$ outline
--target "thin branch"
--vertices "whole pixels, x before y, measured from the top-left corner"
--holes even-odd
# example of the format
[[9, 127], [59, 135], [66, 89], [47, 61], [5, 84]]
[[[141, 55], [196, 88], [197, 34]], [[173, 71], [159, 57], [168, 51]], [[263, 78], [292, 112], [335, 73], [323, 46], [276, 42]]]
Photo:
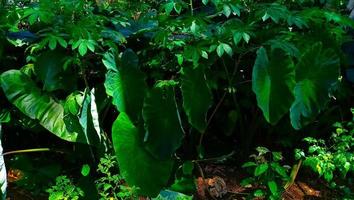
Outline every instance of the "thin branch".
[[192, 17], [194, 15], [193, 6], [193, 0], [190, 0], [190, 4], [191, 14]]
[[49, 152], [49, 151], [61, 153], [65, 153], [64, 151], [49, 149], [51, 148], [36, 148], [34, 149], [30, 149], [18, 150], [6, 152], [1, 155], [3, 156], [10, 155], [14, 154], [25, 153], [42, 152]]

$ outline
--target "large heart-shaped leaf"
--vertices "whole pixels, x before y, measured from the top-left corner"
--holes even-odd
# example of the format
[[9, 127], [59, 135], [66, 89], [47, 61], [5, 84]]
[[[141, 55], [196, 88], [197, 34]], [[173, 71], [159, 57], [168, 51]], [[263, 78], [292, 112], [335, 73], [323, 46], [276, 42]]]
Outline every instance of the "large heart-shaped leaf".
[[182, 85], [181, 85], [183, 100], [183, 107], [188, 117], [189, 123], [200, 132], [204, 132], [206, 128], [207, 124], [206, 119], [207, 112], [212, 102], [212, 98], [210, 89], [206, 83], [205, 76], [202, 68], [200, 67], [195, 69], [189, 68], [183, 68], [182, 79]]
[[68, 58], [62, 52], [58, 51], [49, 51], [43, 53], [38, 57], [34, 68], [38, 76], [43, 83], [43, 89], [47, 91], [54, 91], [60, 89], [67, 90], [71, 90], [75, 89], [76, 85], [76, 76], [72, 76], [71, 68], [64, 69], [64, 64]]
[[144, 74], [139, 70], [138, 65], [138, 59], [134, 52], [130, 50], [126, 50], [122, 57], [122, 63], [116, 72], [114, 71], [108, 71], [106, 74], [105, 88], [108, 95], [113, 97], [113, 104], [117, 106], [117, 109], [121, 112], [126, 112], [135, 123], [141, 115], [141, 108], [142, 110], [146, 86]]
[[142, 195], [153, 197], [157, 196], [160, 191], [167, 183], [172, 171], [173, 164], [173, 160], [170, 159], [162, 161], [155, 158], [144, 148], [142, 135], [140, 129], [134, 126], [134, 125], [126, 113], [121, 112], [113, 125], [112, 134], [113, 145], [117, 156], [120, 171], [127, 182], [131, 186], [135, 186], [139, 187], [138, 193]]
[[80, 112], [79, 122], [81, 126], [86, 140], [88, 144], [98, 144], [101, 140], [101, 131], [98, 118], [97, 106], [95, 100], [95, 90], [88, 91], [86, 88], [86, 92], [82, 107], [81, 114]]
[[27, 75], [18, 70], [10, 70], [5, 72], [0, 76], [1, 86], [6, 96], [10, 102], [16, 106], [19, 110], [32, 119], [40, 120], [38, 121], [42, 126], [62, 139], [72, 142], [76, 142], [76, 141], [85, 143], [85, 141], [78, 139], [78, 133], [69, 131], [67, 129], [63, 119], [64, 117], [64, 110], [63, 106], [55, 101], [49, 96], [43, 93]]
[[317, 43], [309, 48], [302, 56], [296, 67], [296, 85], [294, 90], [295, 100], [291, 107], [290, 112], [291, 124], [296, 129], [300, 129], [302, 126], [302, 117], [307, 118], [315, 117], [326, 105], [328, 103], [331, 90], [337, 82], [339, 77], [339, 70], [340, 62], [336, 53], [331, 49], [323, 49], [321, 43]]
[[271, 58], [269, 59], [265, 48], [260, 48], [257, 52], [257, 57], [253, 68], [252, 81], [252, 91], [256, 94], [258, 106], [262, 109], [265, 119], [270, 123], [274, 125], [287, 113], [294, 99], [293, 93], [292, 92], [295, 85], [295, 68], [293, 63], [290, 57], [285, 55], [280, 49], [275, 49], [272, 54]]
[[143, 117], [145, 122], [146, 138], [146, 146], [147, 150], [153, 154], [156, 158], [163, 159], [169, 159], [180, 146], [183, 136], [183, 132], [180, 124], [178, 111], [177, 111], [174, 92], [172, 88], [165, 88], [165, 90], [159, 88], [155, 88], [150, 91], [147, 95], [144, 102], [143, 113]]

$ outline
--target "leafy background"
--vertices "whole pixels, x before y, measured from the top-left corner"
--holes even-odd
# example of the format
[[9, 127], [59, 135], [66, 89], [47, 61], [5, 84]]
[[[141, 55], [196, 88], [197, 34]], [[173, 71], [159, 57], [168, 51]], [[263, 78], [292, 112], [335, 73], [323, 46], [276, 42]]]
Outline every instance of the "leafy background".
[[[120, 172], [129, 186], [138, 186], [138, 194], [156, 197], [162, 189], [177, 181], [174, 175], [184, 163], [236, 152], [232, 164], [241, 163], [255, 146], [261, 145], [280, 150], [294, 149], [304, 136], [328, 137], [330, 124], [348, 119], [350, 115], [349, 109], [353, 104], [353, 90], [351, 58], [346, 48], [352, 40], [349, 33], [354, 22], [346, 16], [345, 1], [279, 0], [275, 1], [237, 0], [222, 1], [218, 0], [188, 1], [177, 0], [161, 1], [125, 1], [41, 0], [37, 1], [15, 1], [11, 3], [3, 1], [0, 11], [0, 51], [1, 77], [0, 122], [4, 124], [3, 145], [7, 150], [48, 146], [52, 151], [65, 150], [65, 162], [95, 165], [105, 152], [114, 152], [117, 158]], [[291, 163], [293, 155], [285, 155]], [[52, 155], [54, 159], [63, 155]]]

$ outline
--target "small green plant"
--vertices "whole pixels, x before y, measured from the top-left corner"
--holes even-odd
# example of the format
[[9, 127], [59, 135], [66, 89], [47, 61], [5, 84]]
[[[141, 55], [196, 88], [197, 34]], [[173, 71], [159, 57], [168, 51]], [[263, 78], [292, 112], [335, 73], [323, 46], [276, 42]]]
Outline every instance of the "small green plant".
[[354, 171], [354, 113], [354, 109], [352, 109], [353, 116], [353, 120], [349, 122], [338, 122], [333, 125], [336, 130], [332, 135], [330, 139], [326, 141], [322, 139], [318, 139], [310, 137], [304, 138], [304, 140], [309, 146], [307, 152], [299, 149], [295, 149], [295, 155], [296, 159], [303, 159], [303, 165], [308, 166], [321, 177], [323, 177], [332, 187], [336, 187], [336, 182], [335, 184], [334, 179], [337, 175], [343, 179], [350, 173]]
[[97, 172], [102, 176], [96, 180], [96, 186], [101, 200], [114, 199], [133, 199], [137, 198], [136, 193], [136, 187], [131, 187], [124, 185], [124, 181], [122, 176], [118, 172], [118, 165], [115, 156], [109, 155], [111, 154], [107, 154], [101, 158], [98, 167]]
[[62, 176], [58, 176], [56, 179], [56, 184], [46, 190], [49, 194], [49, 200], [77, 200], [84, 196], [84, 193], [82, 189], [74, 185], [71, 179], [64, 175]]
[[272, 152], [264, 147], [256, 147], [258, 154], [254, 154], [250, 156], [254, 161], [247, 162], [241, 167], [248, 169], [252, 172], [252, 176], [245, 179], [240, 184], [244, 186], [251, 185], [257, 189], [253, 193], [253, 197], [266, 197], [269, 199], [279, 199], [282, 193], [284, 182], [288, 181], [289, 177], [287, 172], [289, 167], [280, 165], [280, 163], [283, 159], [281, 152]]

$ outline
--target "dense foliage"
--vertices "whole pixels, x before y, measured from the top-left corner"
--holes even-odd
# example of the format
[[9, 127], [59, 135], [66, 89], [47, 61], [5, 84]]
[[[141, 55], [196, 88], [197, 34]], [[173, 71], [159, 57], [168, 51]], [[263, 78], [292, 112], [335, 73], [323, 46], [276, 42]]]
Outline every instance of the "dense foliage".
[[[351, 37], [349, 33], [354, 24], [345, 11], [346, 1], [332, 0], [286, 0], [268, 1], [246, 0], [219, 0], [187, 1], [179, 0], [157, 1], [137, 1], [40, 0], [36, 1], [3, 1], [0, 10], [0, 122], [5, 125], [3, 136], [19, 129], [24, 131], [41, 141], [36, 144], [49, 146], [54, 149], [59, 147], [78, 155], [75, 159], [93, 166], [108, 152], [115, 152], [121, 177], [116, 177], [117, 183], [123, 179], [139, 195], [156, 197], [162, 189], [171, 186], [179, 191], [186, 192], [193, 188], [194, 180], [192, 173], [181, 173], [181, 168], [193, 170], [200, 160], [235, 152], [235, 162], [243, 160], [256, 145], [270, 146], [277, 149], [294, 149], [304, 136], [328, 138], [330, 124], [348, 119], [353, 101], [353, 73], [351, 57], [344, 53], [350, 51]], [[270, 196], [279, 196], [281, 181], [267, 181], [277, 176], [287, 180], [286, 172], [279, 175], [276, 170], [282, 169], [276, 157], [271, 160], [252, 165], [277, 165], [279, 169], [268, 172], [266, 181], [255, 171], [257, 178], [271, 189]], [[109, 188], [99, 178], [100, 195], [115, 195], [120, 188]], [[57, 194], [57, 187], [71, 187], [71, 181], [60, 175], [57, 180], [63, 179], [70, 184], [58, 184], [49, 189]], [[42, 133], [55, 134], [63, 142]], [[81, 195], [83, 191], [74, 189]]]

